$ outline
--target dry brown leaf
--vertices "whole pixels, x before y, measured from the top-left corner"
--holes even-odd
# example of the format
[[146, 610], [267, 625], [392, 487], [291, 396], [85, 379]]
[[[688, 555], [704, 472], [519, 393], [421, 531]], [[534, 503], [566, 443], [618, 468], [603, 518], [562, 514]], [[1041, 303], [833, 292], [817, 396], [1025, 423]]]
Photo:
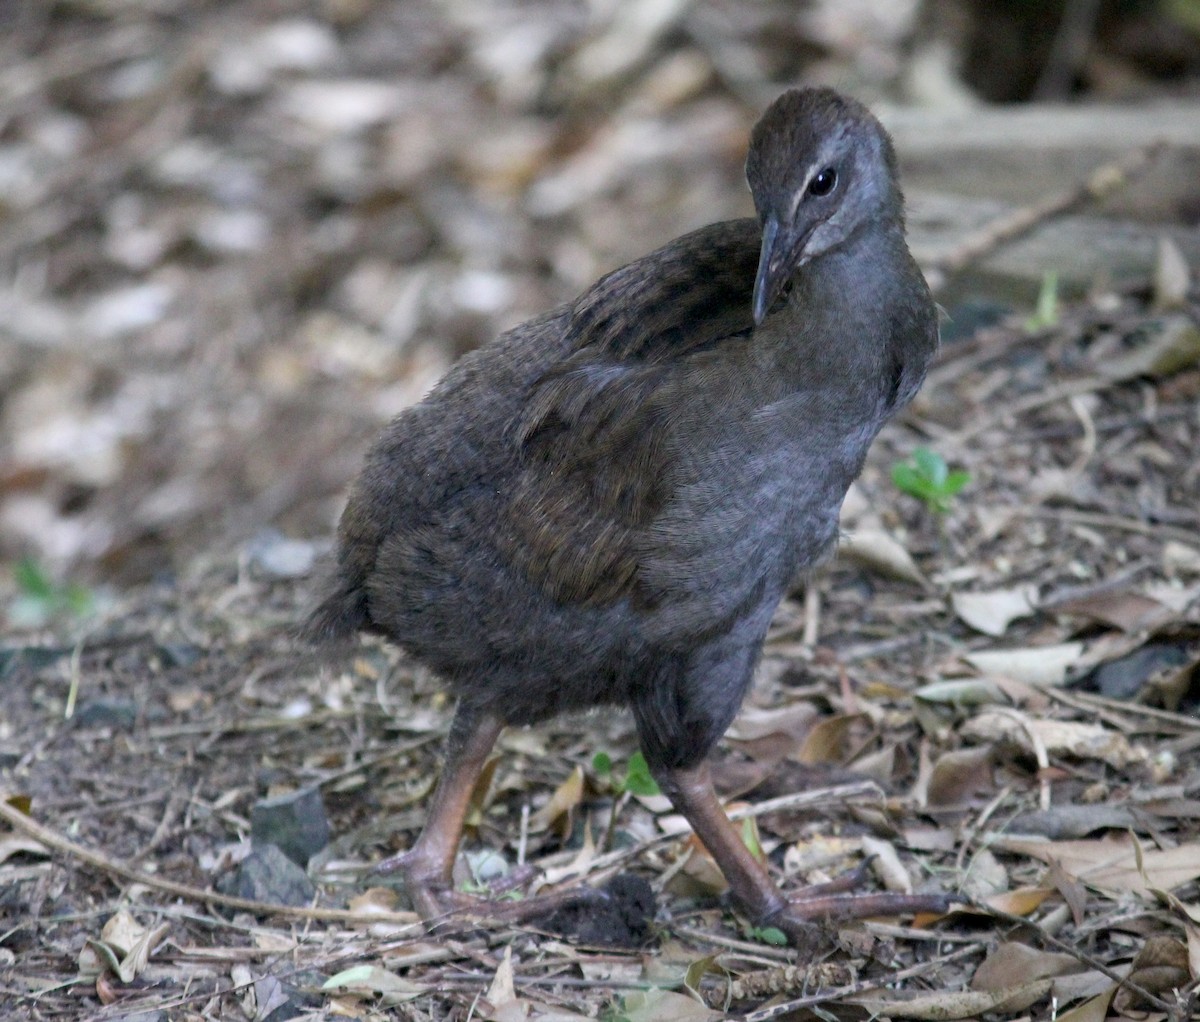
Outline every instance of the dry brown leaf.
[[1101, 726], [1072, 721], [1063, 721], [1024, 717], [1018, 721], [1011, 713], [985, 710], [965, 723], [960, 730], [962, 737], [985, 741], [1006, 741], [1016, 744], [1028, 753], [1035, 753], [1034, 741], [1040, 743], [1047, 753], [1071, 756], [1078, 759], [1102, 761], [1116, 768], [1145, 762], [1149, 757], [1146, 750], [1130, 744], [1125, 737]]
[[896, 1000], [870, 995], [857, 995], [846, 999], [848, 1003], [858, 1004], [875, 1015], [939, 1022], [978, 1017], [986, 1013], [1001, 1012], [1013, 1013], [1023, 1011], [1040, 1000], [1050, 991], [1052, 983], [1050, 979], [1039, 979], [1002, 990], [941, 992], [921, 995], [910, 1000]]
[[794, 758], [803, 764], [838, 763], [845, 757], [847, 737], [853, 726], [869, 719], [865, 714], [841, 714], [823, 719], [808, 732], [800, 749]]
[[1080, 617], [1089, 621], [1111, 626], [1130, 633], [1151, 629], [1174, 619], [1175, 615], [1169, 607], [1145, 594], [1132, 590], [1100, 592], [1056, 603], [1050, 608], [1054, 614]]
[[1106, 990], [1077, 1006], [1058, 1015], [1058, 1022], [1105, 1022], [1109, 1008], [1115, 994], [1119, 988], [1114, 982]]
[[1086, 888], [1064, 870], [1059, 862], [1055, 861], [1050, 866], [1047, 877], [1059, 892], [1070, 909], [1076, 926], [1080, 926], [1083, 922], [1088, 898]]
[[862, 848], [864, 855], [872, 856], [871, 867], [887, 891], [911, 894], [913, 890], [912, 879], [891, 842], [865, 835], [862, 839]]
[[986, 899], [986, 903], [993, 908], [1010, 914], [1022, 916], [1032, 914], [1047, 898], [1055, 893], [1052, 888], [1038, 887], [1027, 887], [1017, 889], [992, 896]]
[[1169, 573], [1184, 573], [1194, 575], [1200, 575], [1200, 549], [1185, 544], [1175, 540], [1168, 540], [1162, 547], [1162, 558], [1164, 570]]
[[962, 880], [962, 892], [969, 897], [980, 900], [984, 900], [1007, 891], [1010, 886], [1008, 873], [1005, 867], [991, 851], [984, 847], [972, 857], [969, 868]]
[[564, 817], [569, 818], [582, 801], [584, 789], [584, 772], [581, 766], [576, 765], [568, 776], [555, 791], [548, 802], [529, 818], [530, 830], [536, 833], [547, 829]]
[[930, 806], [960, 806], [968, 804], [973, 797], [994, 790], [993, 763], [994, 756], [991, 746], [984, 745], [947, 752], [940, 756], [934, 764], [929, 779], [925, 803]]
[[839, 556], [853, 561], [884, 576], [910, 582], [923, 587], [929, 587], [929, 581], [920, 570], [909, 553], [896, 539], [880, 528], [861, 528], [843, 534], [839, 541], [838, 550]]
[[1058, 841], [1034, 841], [996, 835], [992, 847], [1018, 854], [1028, 855], [1046, 863], [1060, 862], [1063, 869], [1091, 888], [1111, 896], [1132, 893], [1151, 898], [1150, 887], [1171, 890], [1200, 877], [1200, 843], [1191, 842], [1168, 849], [1143, 849], [1140, 853], [1145, 877], [1138, 865], [1138, 847], [1131, 835], [1123, 834], [1096, 840]]
[[[1187, 946], [1175, 937], [1162, 935], [1149, 937], [1132, 962], [1129, 977], [1130, 982], [1153, 994], [1164, 994], [1170, 996], [1172, 991], [1179, 990], [1188, 985], [1191, 979]], [[1114, 1006], [1125, 1015], [1153, 1007], [1127, 986], [1117, 993], [1114, 999]]]
[[1017, 942], [1010, 941], [1002, 943], [987, 956], [977, 969], [969, 984], [971, 989], [992, 991], [1010, 989], [1028, 981], [1082, 972], [1084, 968], [1075, 957], [1061, 953], [1052, 953]]
[[510, 944], [505, 948], [503, 957], [485, 995], [485, 999], [494, 1007], [499, 1007], [515, 999], [515, 984], [512, 957], [512, 948]]
[[775, 763], [797, 753], [818, 715], [817, 708], [810, 702], [798, 701], [771, 709], [766, 709], [750, 706], [744, 708], [727, 733], [727, 738], [753, 759]]
[[38, 856], [47, 856], [51, 854], [49, 849], [40, 843], [32, 839], [17, 835], [0, 840], [0, 864], [14, 855], [23, 853]]
[[959, 618], [971, 627], [987, 635], [1002, 636], [1012, 621], [1035, 614], [1039, 588], [1033, 584], [1022, 587], [984, 592], [953, 592], [950, 597], [952, 608]]

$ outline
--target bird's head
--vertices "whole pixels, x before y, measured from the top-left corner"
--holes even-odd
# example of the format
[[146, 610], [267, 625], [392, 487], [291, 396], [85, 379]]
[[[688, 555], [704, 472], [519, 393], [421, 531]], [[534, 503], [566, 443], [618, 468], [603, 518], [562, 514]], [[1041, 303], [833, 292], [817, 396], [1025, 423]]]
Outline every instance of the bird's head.
[[797, 269], [810, 260], [842, 244], [867, 222], [902, 221], [902, 202], [897, 183], [896, 163], [891, 141], [881, 124], [863, 105], [826, 87], [787, 91], [770, 106], [753, 129], [745, 171], [763, 231], [760, 258], [753, 296], [754, 323], [761, 322]]

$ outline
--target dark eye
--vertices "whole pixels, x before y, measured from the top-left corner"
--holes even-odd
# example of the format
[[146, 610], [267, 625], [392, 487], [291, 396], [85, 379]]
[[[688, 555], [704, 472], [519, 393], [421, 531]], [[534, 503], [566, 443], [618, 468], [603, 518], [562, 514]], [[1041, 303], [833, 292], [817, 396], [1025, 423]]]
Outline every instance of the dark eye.
[[816, 197], [821, 197], [829, 194], [835, 188], [837, 181], [837, 174], [834, 168], [830, 167], [824, 169], [811, 180], [808, 189], [809, 194]]

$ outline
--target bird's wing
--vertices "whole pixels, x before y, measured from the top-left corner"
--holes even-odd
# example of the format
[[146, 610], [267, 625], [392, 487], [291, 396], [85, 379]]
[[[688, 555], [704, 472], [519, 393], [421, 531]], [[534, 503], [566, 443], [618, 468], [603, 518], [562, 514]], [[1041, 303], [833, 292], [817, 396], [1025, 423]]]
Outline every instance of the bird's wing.
[[603, 606], [627, 597], [638, 601], [641, 538], [672, 497], [675, 486], [672, 446], [678, 432], [680, 403], [697, 400], [689, 391], [689, 365], [720, 360], [722, 347], [744, 344], [752, 328], [751, 301], [760, 238], [755, 220], [739, 220], [702, 229], [601, 279], [576, 302], [566, 329], [569, 355], [540, 378], [516, 427], [523, 465], [500, 525], [505, 554], [553, 597], [564, 602]]

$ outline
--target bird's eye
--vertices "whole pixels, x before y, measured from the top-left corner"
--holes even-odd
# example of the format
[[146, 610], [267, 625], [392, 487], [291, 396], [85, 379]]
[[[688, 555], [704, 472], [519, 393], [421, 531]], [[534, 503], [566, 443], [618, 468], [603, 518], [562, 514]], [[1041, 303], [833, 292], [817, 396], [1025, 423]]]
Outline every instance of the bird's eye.
[[808, 191], [812, 196], [820, 197], [830, 194], [837, 184], [837, 174], [834, 168], [828, 167], [816, 175], [809, 183]]

